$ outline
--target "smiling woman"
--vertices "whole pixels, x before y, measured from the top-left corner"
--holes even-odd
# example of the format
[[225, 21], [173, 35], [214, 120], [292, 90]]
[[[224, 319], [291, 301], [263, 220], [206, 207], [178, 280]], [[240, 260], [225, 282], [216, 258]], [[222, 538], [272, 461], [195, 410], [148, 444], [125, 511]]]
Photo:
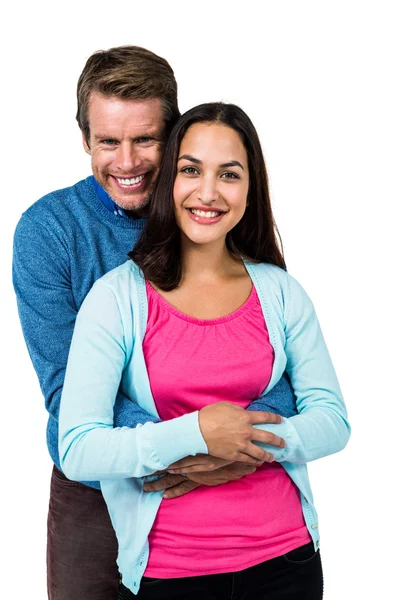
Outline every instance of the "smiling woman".
[[[197, 241], [210, 241], [216, 237], [222, 239], [222, 247], [232, 256], [241, 262], [244, 257], [271, 263], [285, 269], [284, 259], [277, 240], [278, 234], [273, 216], [269, 194], [267, 173], [260, 142], [256, 130], [247, 115], [237, 106], [219, 103], [212, 103], [198, 106], [186, 112], [181, 118], [171, 133], [166, 147], [161, 170], [154, 192], [149, 217], [149, 224], [131, 255], [132, 259], [140, 265], [148, 278], [165, 291], [175, 289], [181, 280], [183, 253], [180, 249], [187, 232], [188, 223], [192, 222], [191, 230]], [[213, 218], [209, 216], [217, 208], [224, 213]], [[206, 229], [194, 225], [214, 225], [214, 218], [217, 226]], [[201, 210], [204, 214], [193, 214], [193, 209]], [[180, 226], [185, 225], [182, 237]]]
[[[173, 191], [175, 207], [175, 215], [178, 226], [188, 239], [196, 243], [208, 243], [212, 241], [225, 236], [242, 218], [246, 209], [249, 180], [246, 151], [238, 133], [234, 130], [224, 125], [216, 123], [198, 123], [191, 126], [182, 140], [177, 166], [177, 174]], [[211, 226], [205, 230], [202, 225]], [[220, 227], [210, 227], [218, 223]]]
[[[148, 222], [130, 260], [99, 280], [88, 295], [78, 316], [67, 369], [60, 414], [60, 453], [63, 468], [69, 478], [81, 480], [101, 479], [101, 486], [119, 542], [118, 566], [123, 576], [119, 598], [218, 599], [234, 593], [238, 599], [273, 600], [278, 598], [317, 600], [322, 599], [322, 575], [317, 518], [305, 463], [343, 449], [350, 432], [338, 382], [311, 301], [298, 283], [288, 275], [278, 242], [269, 196], [266, 169], [258, 136], [248, 116], [238, 106], [216, 103], [197, 106], [181, 117], [169, 137], [152, 200]], [[118, 389], [164, 422], [132, 428], [114, 428], [113, 407]], [[245, 413], [252, 401], [269, 393], [287, 371], [296, 397], [296, 408], [283, 420], [284, 402], [278, 401], [277, 413]], [[164, 481], [144, 478], [168, 470], [182, 470], [193, 485], [191, 493], [169, 501], [160, 495]], [[244, 463], [248, 471], [220, 485], [207, 478], [211, 471]]]

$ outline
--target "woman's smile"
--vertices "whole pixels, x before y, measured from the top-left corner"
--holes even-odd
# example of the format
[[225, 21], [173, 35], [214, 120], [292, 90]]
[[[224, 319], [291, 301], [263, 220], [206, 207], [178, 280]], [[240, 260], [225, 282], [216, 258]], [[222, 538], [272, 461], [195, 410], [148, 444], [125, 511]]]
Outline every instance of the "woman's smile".
[[228, 211], [224, 211], [212, 208], [204, 207], [200, 208], [187, 208], [188, 213], [190, 217], [197, 223], [207, 225], [213, 224], [219, 222]]

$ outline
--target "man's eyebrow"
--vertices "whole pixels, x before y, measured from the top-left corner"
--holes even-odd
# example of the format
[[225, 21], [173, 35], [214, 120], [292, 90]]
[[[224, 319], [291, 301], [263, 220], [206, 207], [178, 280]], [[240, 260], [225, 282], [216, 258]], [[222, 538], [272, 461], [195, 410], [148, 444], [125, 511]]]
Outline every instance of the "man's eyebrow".
[[108, 135], [94, 134], [94, 136], [95, 140], [110, 139], [116, 139], [112, 136]]
[[[220, 165], [219, 164], [220, 168], [228, 168], [233, 166], [237, 166], [241, 168], [244, 172], [244, 168], [240, 162], [235, 160], [234, 160], [227, 162]], [[186, 154], [184, 154], [178, 158], [178, 161], [185, 159], [196, 164], [202, 164], [202, 161], [190, 155]]]
[[[162, 133], [160, 134], [152, 130], [145, 133], [139, 134], [137, 135], [133, 138], [134, 140], [144, 138], [161, 139], [163, 134]], [[94, 134], [94, 139], [96, 140], [100, 140], [109, 139], [116, 140], [119, 138], [112, 136], [114, 135], [107, 134], [109, 135], [103, 134]]]

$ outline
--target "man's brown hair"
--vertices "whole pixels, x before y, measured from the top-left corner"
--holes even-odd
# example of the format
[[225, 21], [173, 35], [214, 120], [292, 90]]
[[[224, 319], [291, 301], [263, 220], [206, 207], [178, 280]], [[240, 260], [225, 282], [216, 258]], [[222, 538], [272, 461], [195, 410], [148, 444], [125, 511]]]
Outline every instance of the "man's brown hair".
[[172, 68], [166, 60], [144, 48], [136, 46], [119, 46], [105, 51], [101, 50], [96, 52], [89, 57], [79, 78], [77, 88], [77, 96], [78, 106], [76, 118], [88, 144], [90, 133], [88, 114], [90, 96], [93, 91], [106, 97], [116, 97], [127, 100], [142, 100], [156, 98], [161, 100], [164, 113], [166, 136], [180, 115], [177, 100], [177, 85]]

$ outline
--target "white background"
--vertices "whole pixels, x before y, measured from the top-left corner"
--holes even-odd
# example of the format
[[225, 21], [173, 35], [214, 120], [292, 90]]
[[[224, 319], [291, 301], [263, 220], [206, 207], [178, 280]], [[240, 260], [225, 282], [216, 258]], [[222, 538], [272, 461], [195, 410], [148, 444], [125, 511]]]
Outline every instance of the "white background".
[[15, 2], [3, 9], [1, 43], [1, 147], [2, 183], [1, 214], [2, 270], [1, 349], [2, 383], [1, 470], [2, 598], [27, 596], [45, 600], [45, 549], [48, 491], [51, 466], [45, 443], [46, 415], [39, 387], [21, 335], [11, 281], [11, 252], [13, 231], [22, 211], [46, 192], [75, 183], [90, 172], [89, 160], [83, 151], [75, 118], [75, 86], [85, 61], [93, 51], [123, 44], [143, 45], [168, 59], [178, 79], [181, 111], [204, 101], [223, 100], [238, 103], [253, 119], [261, 138], [269, 170], [275, 215], [282, 236], [289, 270], [302, 283], [314, 301], [341, 382], [353, 428], [352, 439], [344, 452], [310, 465], [311, 480], [320, 520], [326, 592], [325, 600], [396, 597], [399, 549], [396, 439], [398, 435], [398, 285], [399, 123], [399, 3], [386, 1], [288, 1], [110, 2]]

